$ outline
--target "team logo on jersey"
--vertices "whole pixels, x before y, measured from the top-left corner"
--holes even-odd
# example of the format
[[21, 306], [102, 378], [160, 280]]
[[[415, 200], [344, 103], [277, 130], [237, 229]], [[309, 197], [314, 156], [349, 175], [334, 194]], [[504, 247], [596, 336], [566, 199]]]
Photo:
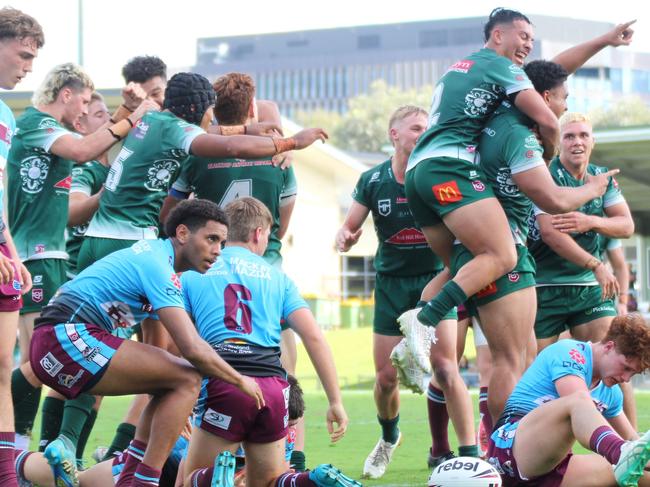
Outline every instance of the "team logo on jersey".
[[517, 272], [510, 272], [512, 273], [508, 273], [508, 277], [509, 281], [514, 283], [518, 282], [520, 278], [520, 274]]
[[63, 364], [57, 360], [51, 352], [48, 353], [40, 359], [39, 363], [44, 370], [52, 377], [55, 377], [58, 372], [63, 368]]
[[449, 204], [462, 200], [463, 196], [455, 180], [451, 180], [437, 185], [432, 186], [432, 190], [437, 201], [443, 206]]
[[474, 88], [465, 96], [465, 106], [464, 113], [468, 116], [474, 118], [480, 118], [484, 117], [492, 110], [499, 100], [499, 95], [504, 89], [496, 85], [486, 85], [486, 88]]
[[372, 174], [370, 179], [369, 181], [370, 183], [378, 181], [380, 177], [380, 171], [377, 171]]
[[0, 140], [8, 144], [10, 144], [11, 143], [12, 133], [11, 129], [5, 124], [4, 123], [0, 123]]
[[389, 199], [381, 199], [383, 200], [378, 200], [377, 206], [379, 214], [382, 216], [388, 216], [391, 212], [391, 200]]
[[577, 350], [572, 348], [569, 352], [570, 357], [576, 362], [582, 365], [584, 365], [586, 362], [584, 355]]
[[105, 313], [110, 317], [115, 328], [122, 328], [135, 325], [135, 319], [130, 310], [130, 307], [125, 303], [117, 301], [101, 303], [100, 306]]
[[43, 189], [44, 183], [48, 175], [50, 158], [44, 155], [45, 156], [31, 156], [21, 161], [20, 166], [21, 187], [24, 192], [31, 194], [37, 194]]
[[41, 285], [43, 281], [43, 276], [41, 275], [34, 275], [33, 278], [32, 283], [33, 281], [33, 285]]
[[180, 166], [179, 161], [174, 159], [155, 160], [147, 173], [147, 179], [144, 184], [145, 188], [151, 191], [162, 191], [167, 189], [172, 176], [177, 171]]
[[467, 74], [474, 64], [476, 62], [469, 60], [460, 60], [453, 64], [449, 69], [449, 71], [452, 71], [460, 73]]
[[[44, 253], [46, 249], [46, 248], [45, 244], [36, 244], [34, 247], [34, 252], [37, 254]], [[41, 278], [43, 277], [41, 276], [40, 276]]]
[[419, 245], [426, 244], [426, 240], [422, 232], [415, 228], [404, 228], [387, 239], [386, 242], [395, 245]]
[[41, 303], [44, 297], [43, 289], [41, 288], [33, 288], [31, 292], [31, 298], [34, 303]]
[[498, 289], [496, 284], [497, 283], [493, 282], [492, 283], [488, 285], [475, 294], [479, 298], [487, 297], [496, 293]]
[[57, 182], [54, 186], [55, 188], [68, 190], [69, 191], [71, 187], [72, 182], [72, 178], [73, 177], [69, 176]]
[[519, 189], [512, 179], [511, 174], [511, 169], [506, 167], [502, 167], [497, 170], [496, 179], [498, 186], [499, 192], [503, 195], [513, 197], [519, 196]]
[[524, 147], [528, 149], [535, 149], [539, 147], [539, 143], [536, 136], [534, 134], [530, 134], [532, 135], [527, 136], [524, 142]]
[[479, 180], [475, 180], [471, 183], [475, 191], [480, 192], [481, 192], [485, 191], [486, 187], [485, 187], [484, 183]]

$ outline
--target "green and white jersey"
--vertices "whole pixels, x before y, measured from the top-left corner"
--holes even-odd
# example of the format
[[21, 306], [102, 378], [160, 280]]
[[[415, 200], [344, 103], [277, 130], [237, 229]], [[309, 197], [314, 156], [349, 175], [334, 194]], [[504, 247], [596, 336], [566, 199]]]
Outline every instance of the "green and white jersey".
[[183, 166], [179, 176], [172, 186], [170, 193], [174, 197], [182, 199], [189, 197], [190, 193], [194, 193], [196, 197], [210, 200], [223, 207], [237, 198], [252, 196], [264, 203], [273, 215], [273, 221], [269, 242], [264, 257], [268, 262], [279, 266], [281, 262], [281, 242], [277, 235], [280, 222], [280, 208], [298, 193], [295, 175], [292, 167], [285, 170], [273, 166], [270, 158], [255, 160], [229, 159], [208, 159], [192, 157]]
[[[598, 285], [592, 271], [577, 265], [561, 257], [542, 241], [536, 217], [545, 212], [533, 205], [533, 216], [531, 220], [529, 235], [529, 249], [536, 261], [537, 267], [536, 281], [538, 286], [577, 285], [589, 286]], [[604, 195], [588, 202], [577, 210], [585, 214], [606, 217], [604, 210], [609, 207], [626, 202], [615, 179], [612, 177]], [[550, 163], [549, 170], [557, 186], [572, 187], [578, 187], [584, 184], [584, 180], [576, 180], [565, 168], [557, 157]], [[601, 236], [591, 229], [588, 233], [570, 234], [579, 246], [596, 258], [601, 259]], [[596, 175], [608, 171], [606, 167], [597, 166], [590, 163], [587, 167], [587, 174]]]
[[23, 261], [48, 258], [67, 259], [65, 248], [65, 230], [68, 217], [68, 205], [71, 176], [72, 162], [50, 153], [51, 147], [56, 140], [65, 135], [81, 136], [69, 131], [50, 115], [42, 112], [33, 107], [28, 107], [16, 122], [16, 132], [13, 138], [7, 166], [8, 184], [9, 225], [19, 256]]
[[404, 185], [397, 182], [393, 173], [390, 159], [363, 173], [362, 173], [352, 194], [354, 200], [369, 209], [372, 213], [376, 233], [379, 242], [374, 262], [374, 267], [378, 273], [396, 276], [415, 276], [442, 270], [443, 266], [442, 262], [430, 249], [423, 234], [412, 216], [406, 196]]
[[601, 254], [600, 256], [600, 260], [603, 261], [608, 257], [607, 252], [617, 249], [622, 247], [622, 243], [619, 239], [606, 236], [599, 234], [600, 239], [599, 246]]
[[189, 157], [191, 144], [196, 137], [205, 133], [202, 129], [179, 118], [169, 112], [148, 112], [129, 133], [120, 152], [111, 165], [105, 184], [105, 189], [101, 196], [99, 208], [90, 223], [86, 236], [130, 240], [151, 239], [157, 238], [159, 213], [164, 199], [183, 162]]
[[[72, 169], [72, 181], [70, 193], [80, 192], [89, 197], [99, 192], [103, 185], [110, 169], [99, 161], [93, 160], [77, 166]], [[84, 224], [72, 227], [68, 227], [67, 232], [66, 250], [69, 256], [69, 268], [76, 269], [78, 254], [83, 242], [83, 238], [87, 230], [89, 221]]]
[[450, 157], [473, 161], [480, 134], [494, 111], [506, 97], [533, 87], [523, 69], [493, 50], [485, 48], [453, 64], [437, 83], [434, 93], [430, 110], [428, 129], [419, 139], [409, 159], [407, 171], [423, 160], [435, 157]]
[[530, 129], [533, 124], [532, 120], [525, 115], [510, 103], [504, 101], [482, 132], [479, 144], [479, 155], [477, 159], [482, 169], [497, 198], [501, 204], [507, 217], [516, 244], [526, 245], [528, 230], [528, 221], [532, 208], [532, 202], [518, 187], [513, 180], [512, 176], [540, 166], [546, 166], [542, 156], [543, 150], [536, 137]]

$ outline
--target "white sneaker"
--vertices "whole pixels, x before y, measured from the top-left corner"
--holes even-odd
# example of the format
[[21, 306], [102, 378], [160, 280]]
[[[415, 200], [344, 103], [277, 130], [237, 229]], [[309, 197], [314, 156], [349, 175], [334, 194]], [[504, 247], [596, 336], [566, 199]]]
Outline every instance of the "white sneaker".
[[396, 370], [401, 385], [416, 393], [421, 394], [426, 390], [426, 385], [430, 380], [430, 375], [425, 372], [417, 363], [414, 359], [406, 344], [406, 339], [402, 339], [393, 349], [390, 355], [391, 361]]
[[622, 487], [637, 486], [638, 479], [643, 475], [644, 469], [650, 458], [650, 430], [637, 440], [626, 442], [621, 448], [621, 455], [618, 462], [614, 467], [614, 474], [618, 485]]
[[395, 450], [401, 443], [402, 436], [401, 431], [395, 444], [387, 442], [380, 438], [378, 442], [372, 451], [366, 459], [364, 465], [362, 478], [377, 479], [383, 476]]
[[406, 340], [406, 344], [413, 358], [420, 367], [427, 373], [431, 374], [430, 355], [430, 349], [431, 345], [436, 343], [435, 329], [423, 324], [417, 319], [417, 315], [422, 308], [416, 308], [404, 312], [397, 320], [401, 330]]

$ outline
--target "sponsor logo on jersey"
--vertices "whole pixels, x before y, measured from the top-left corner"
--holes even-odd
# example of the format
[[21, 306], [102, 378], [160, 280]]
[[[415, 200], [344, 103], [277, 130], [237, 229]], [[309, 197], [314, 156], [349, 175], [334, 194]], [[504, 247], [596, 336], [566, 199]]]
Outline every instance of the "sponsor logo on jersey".
[[0, 123], [0, 140], [8, 144], [10, 144], [11, 143], [12, 133], [11, 129], [5, 124], [4, 123]]
[[535, 155], [535, 151], [533, 150], [527, 150], [525, 154], [525, 157], [529, 159], [532, 159]]
[[457, 72], [460, 73], [467, 74], [474, 64], [476, 62], [469, 60], [460, 60], [453, 64], [449, 69], [449, 71]]
[[487, 297], [496, 293], [498, 289], [496, 284], [497, 283], [493, 282], [492, 283], [488, 285], [475, 294], [479, 298]]
[[20, 164], [21, 190], [29, 194], [37, 194], [43, 189], [44, 183], [48, 175], [50, 166], [50, 158], [46, 155], [41, 156], [31, 156], [22, 160]]
[[221, 429], [228, 430], [232, 419], [232, 417], [222, 413], [220, 413], [208, 407], [203, 416], [203, 420], [209, 424]]
[[33, 281], [33, 285], [41, 285], [43, 280], [43, 276], [41, 275], [34, 275], [33, 278], [32, 283]]
[[480, 192], [486, 191], [485, 190], [486, 188], [484, 184], [479, 180], [474, 180], [473, 182], [472, 180], [472, 185], [475, 191]]
[[50, 351], [46, 355], [41, 358], [39, 362], [41, 366], [51, 377], [55, 377], [59, 371], [63, 368], [63, 364], [58, 361]]
[[[36, 244], [34, 247], [35, 254], [36, 253], [44, 253], [46, 249], [46, 248], [45, 244]], [[41, 282], [42, 280], [42, 276], [40, 276], [41, 278]]]
[[613, 185], [615, 189], [619, 189], [619, 185], [617, 181], [614, 177], [611, 177], [611, 180]]
[[377, 171], [372, 174], [370, 179], [369, 181], [370, 183], [378, 181], [380, 177], [380, 171]]
[[379, 214], [382, 216], [388, 216], [391, 212], [391, 200], [389, 199], [380, 199], [382, 200], [378, 200], [377, 206]]
[[73, 177], [69, 176], [57, 182], [54, 186], [56, 188], [61, 189], [70, 190], [72, 182], [72, 178]]
[[491, 137], [495, 137], [493, 136], [496, 135], [496, 131], [495, 130], [488, 127], [486, 127], [483, 129], [483, 133], [484, 133]]
[[539, 147], [539, 143], [536, 136], [534, 134], [530, 134], [532, 135], [527, 136], [524, 142], [524, 147], [528, 149], [535, 149]]
[[79, 340], [80, 337], [78, 333], [76, 332], [71, 332], [73, 333], [69, 333], [68, 336], [70, 339], [70, 340], [74, 342], [75, 341]]
[[57, 378], [58, 380], [58, 384], [64, 387], [69, 389], [73, 387], [84, 374], [84, 370], [81, 369], [73, 376], [69, 374], [59, 374]]
[[417, 245], [426, 244], [426, 240], [422, 232], [415, 228], [404, 228], [387, 239], [386, 242], [395, 245]]
[[135, 319], [130, 310], [129, 306], [125, 303], [117, 301], [101, 303], [100, 306], [112, 320], [114, 327], [121, 328], [131, 326], [135, 323]]
[[34, 303], [38, 303], [42, 302], [44, 296], [43, 289], [41, 288], [33, 288], [31, 292], [31, 298]]
[[134, 137], [139, 139], [143, 139], [146, 135], [148, 131], [149, 127], [150, 126], [140, 119], [136, 124], [135, 127], [134, 133]]
[[171, 277], [171, 281], [175, 288], [179, 290], [183, 289], [182, 288], [180, 279], [178, 275], [179, 274], [173, 273]]
[[92, 362], [95, 358], [100, 352], [100, 348], [98, 347], [92, 347], [86, 346], [82, 352], [81, 351], [82, 355], [87, 361]]
[[511, 64], [508, 69], [509, 69], [510, 72], [514, 74], [522, 74], [524, 73], [523, 69], [519, 66], [515, 64]]
[[407, 204], [408, 202], [407, 198], [403, 197], [397, 197], [396, 200], [396, 204]]
[[496, 179], [498, 186], [499, 191], [502, 195], [507, 196], [514, 197], [519, 195], [519, 189], [512, 179], [511, 174], [510, 168], [506, 167], [502, 167], [497, 170]]
[[432, 190], [437, 201], [443, 206], [449, 204], [457, 202], [462, 200], [463, 196], [455, 180], [451, 180], [437, 185], [432, 186]]
[[520, 274], [517, 272], [510, 272], [512, 273], [508, 273], [508, 277], [509, 281], [514, 283], [518, 282], [520, 278]]
[[582, 365], [584, 365], [586, 362], [584, 355], [577, 350], [572, 348], [569, 352], [570, 357], [576, 362]]
[[585, 315], [589, 316], [591, 314], [605, 311], [609, 311], [616, 312], [616, 311], [613, 306], [606, 303], [605, 303], [594, 307], [586, 311], [585, 310]]

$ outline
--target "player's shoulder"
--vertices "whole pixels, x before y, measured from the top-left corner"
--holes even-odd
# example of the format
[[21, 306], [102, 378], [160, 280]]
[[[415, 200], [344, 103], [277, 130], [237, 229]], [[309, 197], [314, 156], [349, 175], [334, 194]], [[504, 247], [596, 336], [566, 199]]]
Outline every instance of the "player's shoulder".
[[34, 107], [28, 107], [22, 115], [18, 118], [16, 122], [20, 127], [22, 131], [28, 129], [43, 130], [47, 131], [57, 129], [62, 129], [66, 130], [53, 116], [39, 110]]
[[600, 165], [590, 162], [587, 167], [587, 172], [592, 175], [597, 175], [609, 171], [609, 168], [605, 166]]
[[360, 179], [365, 184], [369, 185], [378, 183], [384, 180], [388, 176], [388, 172], [390, 168], [391, 161], [389, 159], [381, 163], [380, 163], [373, 167], [368, 169], [361, 174]]

